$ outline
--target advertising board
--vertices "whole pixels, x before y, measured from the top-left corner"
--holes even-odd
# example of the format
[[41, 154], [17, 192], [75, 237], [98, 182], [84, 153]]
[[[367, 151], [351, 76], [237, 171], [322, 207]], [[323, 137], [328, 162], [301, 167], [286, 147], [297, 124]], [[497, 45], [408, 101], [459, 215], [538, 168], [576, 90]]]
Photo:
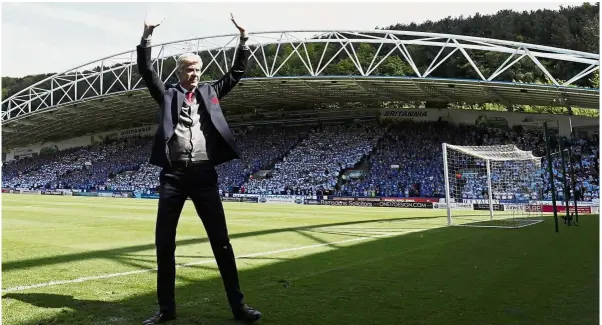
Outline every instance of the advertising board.
[[[592, 207], [590, 206], [578, 206], [576, 211], [580, 214], [587, 214], [592, 213]], [[543, 205], [542, 208], [542, 212], [547, 213], [553, 213], [554, 209], [553, 205]], [[559, 213], [566, 213], [566, 206], [562, 205], [557, 205], [557, 207], [556, 211]], [[570, 206], [570, 212], [574, 214], [575, 210], [574, 206]]]
[[[488, 204], [478, 203], [474, 203], [473, 206], [473, 210], [480, 210], [489, 211], [490, 209], [490, 205]], [[504, 211], [504, 205], [500, 204], [492, 204], [493, 211]]]
[[434, 209], [433, 202], [414, 202], [392, 201], [360, 201], [340, 200], [324, 199], [320, 200], [312, 199], [305, 199], [305, 204], [316, 205], [344, 206], [372, 207], [385, 207], [406, 208]]

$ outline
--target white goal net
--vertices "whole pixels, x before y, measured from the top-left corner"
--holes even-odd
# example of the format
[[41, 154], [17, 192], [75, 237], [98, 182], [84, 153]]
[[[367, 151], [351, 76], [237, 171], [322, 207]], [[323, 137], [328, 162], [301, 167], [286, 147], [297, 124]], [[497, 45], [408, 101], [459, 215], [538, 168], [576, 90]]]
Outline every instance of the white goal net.
[[459, 146], [443, 143], [443, 156], [446, 202], [448, 225], [483, 227], [516, 228], [533, 224], [543, 221], [543, 216], [540, 203], [542, 190], [541, 165], [541, 158], [535, 156], [529, 151], [522, 151], [514, 145], [472, 146]]

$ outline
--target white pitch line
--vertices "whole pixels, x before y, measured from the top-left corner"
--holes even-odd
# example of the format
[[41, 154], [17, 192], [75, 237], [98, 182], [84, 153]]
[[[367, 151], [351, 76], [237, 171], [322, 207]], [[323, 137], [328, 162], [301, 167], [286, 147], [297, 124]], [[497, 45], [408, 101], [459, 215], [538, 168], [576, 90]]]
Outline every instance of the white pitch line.
[[[77, 283], [123, 276], [145, 273], [157, 270], [157, 267], [152, 269], [146, 269], [124, 272], [77, 278], [78, 279], [66, 280], [60, 280], [41, 283], [30, 285], [13, 287], [11, 288], [2, 289], [3, 292], [10, 292], [21, 291], [35, 288], [39, 288], [66, 284]], [[375, 238], [391, 236], [396, 235], [396, 233], [387, 233], [385, 234], [380, 234], [368, 237], [361, 237], [337, 241], [325, 243], [303, 246], [264, 252], [253, 253], [239, 256], [237, 259], [242, 259], [251, 257], [264, 256], [268, 255], [294, 251], [314, 248], [326, 246], [334, 244], [338, 244], [359, 241]], [[175, 267], [183, 267], [212, 263], [216, 261], [212, 259], [177, 265]]]
[[227, 221], [227, 223], [246, 222], [264, 221], [275, 220], [284, 220], [299, 219], [310, 218], [317, 219], [320, 217], [312, 216], [292, 216], [294, 217], [288, 216], [290, 217], [278, 217], [262, 218], [242, 219], [232, 219]]
[[[60, 227], [35, 228], [25, 229], [6, 229], [6, 227], [1, 231], [9, 233], [8, 232], [12, 233], [19, 232], [32, 232], [61, 230], [76, 230], [88, 228], [96, 228], [94, 229], [103, 228], [131, 228], [131, 225], [113, 225], [109, 226], [99, 225], [93, 226], [82, 226]], [[226, 221], [228, 224], [245, 223], [251, 223], [259, 221], [274, 220], [292, 219], [311, 218], [318, 218], [314, 216], [300, 216], [298, 217], [280, 217], [268, 218], [246, 219], [234, 219]], [[198, 222], [202, 222], [199, 219]]]

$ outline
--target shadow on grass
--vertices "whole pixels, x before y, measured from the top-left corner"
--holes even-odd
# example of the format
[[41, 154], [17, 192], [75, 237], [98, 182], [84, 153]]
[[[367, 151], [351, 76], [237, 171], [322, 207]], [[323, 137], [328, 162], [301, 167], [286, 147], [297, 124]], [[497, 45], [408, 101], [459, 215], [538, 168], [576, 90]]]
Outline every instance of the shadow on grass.
[[[581, 220], [581, 227], [566, 227], [559, 233], [553, 233], [553, 224], [549, 221], [515, 231], [453, 227], [419, 232], [336, 248], [320, 253], [243, 270], [239, 274], [248, 303], [265, 313], [261, 324], [295, 325], [352, 324], [405, 324], [420, 325], [432, 324], [547, 325], [598, 324], [598, 218], [592, 217]], [[19, 305], [4, 310], [4, 325], [80, 324], [138, 324], [152, 314], [155, 304], [154, 281], [147, 284], [150, 291], [119, 301], [101, 298], [97, 300], [79, 300], [67, 295], [36, 293], [8, 293], [2, 299], [13, 299], [42, 308], [63, 308], [56, 315], [25, 322], [16, 321]], [[178, 273], [186, 272], [187, 282], [177, 287], [178, 319], [173, 325], [210, 324], [232, 324], [220, 277], [199, 279], [194, 268], [181, 268]], [[77, 284], [80, 292], [91, 283]], [[100, 284], [94, 283], [94, 288], [98, 292]], [[571, 272], [570, 280], [565, 276]]]
[[[155, 249], [154, 243], [150, 244], [140, 245], [114, 249], [91, 251], [80, 253], [54, 256], [16, 261], [12, 262], [2, 263], [2, 271], [8, 271], [31, 268], [35, 268], [62, 263], [92, 259], [111, 259], [122, 260], [123, 256], [142, 251]], [[231, 234], [230, 239], [251, 237], [265, 235], [295, 231], [306, 231], [318, 228], [334, 226], [357, 225], [379, 222], [385, 222], [408, 221], [426, 219], [435, 219], [440, 217], [426, 216], [428, 217], [400, 218], [378, 219], [313, 225], [300, 227], [292, 227], [271, 229]], [[200, 237], [200, 238], [180, 240], [176, 242], [177, 247], [201, 243], [208, 243], [208, 237]]]

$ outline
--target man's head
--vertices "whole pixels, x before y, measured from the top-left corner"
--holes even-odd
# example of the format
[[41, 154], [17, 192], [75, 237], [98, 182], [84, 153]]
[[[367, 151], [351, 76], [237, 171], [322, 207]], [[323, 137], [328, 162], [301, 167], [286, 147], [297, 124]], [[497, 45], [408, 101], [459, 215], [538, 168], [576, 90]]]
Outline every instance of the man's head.
[[198, 86], [199, 79], [202, 66], [202, 62], [201, 58], [197, 55], [192, 53], [187, 53], [181, 55], [177, 60], [176, 74], [182, 87], [188, 90], [190, 90]]

